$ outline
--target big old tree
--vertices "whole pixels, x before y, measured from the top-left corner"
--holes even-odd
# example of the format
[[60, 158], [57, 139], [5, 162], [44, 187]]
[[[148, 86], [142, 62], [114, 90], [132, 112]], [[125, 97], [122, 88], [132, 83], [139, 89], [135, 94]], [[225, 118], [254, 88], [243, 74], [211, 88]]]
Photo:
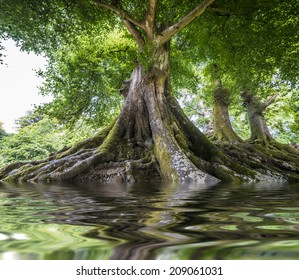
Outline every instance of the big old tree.
[[[0, 170], [0, 179], [10, 180], [37, 181], [67, 180], [80, 181], [111, 181], [132, 182], [149, 178], [157, 178], [167, 181], [208, 184], [223, 180], [237, 181], [248, 180], [283, 180], [298, 178], [298, 169], [285, 171], [271, 163], [265, 166], [258, 160], [252, 159], [237, 163], [209, 141], [189, 120], [182, 111], [172, 92], [170, 77], [170, 63], [171, 41], [174, 37], [209, 11], [219, 13], [223, 12], [222, 1], [209, 0], [197, 1], [185, 1], [183, 6], [179, 1], [167, 1], [149, 0], [145, 2], [135, 1], [102, 1], [98, 0], [88, 1], [15, 1], [8, 3], [2, 1], [3, 12], [2, 34], [16, 39], [25, 48], [51, 53], [51, 48], [58, 47], [77, 33], [94, 25], [104, 30], [110, 26], [121, 22], [134, 39], [138, 49], [138, 54], [135, 59], [135, 67], [130, 77], [126, 79], [120, 92], [124, 99], [124, 104], [118, 118], [92, 138], [57, 153], [42, 161], [25, 163], [14, 163]], [[25, 22], [18, 22], [15, 17], [17, 12], [29, 15]], [[192, 37], [196, 36], [196, 32], [192, 31]], [[196, 28], [202, 28], [199, 23]]]

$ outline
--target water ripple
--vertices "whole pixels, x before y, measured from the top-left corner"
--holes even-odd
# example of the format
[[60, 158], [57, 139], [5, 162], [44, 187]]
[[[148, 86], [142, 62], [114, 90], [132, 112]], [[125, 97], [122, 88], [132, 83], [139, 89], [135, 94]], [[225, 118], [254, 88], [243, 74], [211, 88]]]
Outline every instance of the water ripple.
[[117, 185], [113, 186], [36, 185], [2, 185], [0, 187], [0, 221], [2, 226], [0, 233], [0, 259], [295, 259], [299, 258], [299, 195], [298, 186], [234, 185], [220, 185], [204, 189], [193, 186], [142, 185], [130, 186]]

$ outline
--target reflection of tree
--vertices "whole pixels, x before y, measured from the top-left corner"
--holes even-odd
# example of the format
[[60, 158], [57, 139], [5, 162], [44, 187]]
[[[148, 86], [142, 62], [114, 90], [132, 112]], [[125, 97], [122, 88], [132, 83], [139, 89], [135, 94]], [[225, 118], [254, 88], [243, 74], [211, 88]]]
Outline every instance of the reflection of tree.
[[[28, 218], [28, 223], [24, 220], [24, 228], [33, 239], [42, 240], [35, 245], [31, 244], [28, 249], [38, 253], [40, 257], [48, 259], [74, 259], [78, 258], [97, 259], [147, 259], [156, 258], [157, 249], [183, 243], [190, 242], [192, 238], [185, 234], [177, 232], [173, 229], [185, 221], [183, 204], [194, 192], [184, 187], [143, 185], [129, 186], [120, 185], [102, 186], [84, 186], [80, 187], [55, 185], [46, 186], [38, 185], [27, 185], [22, 188], [9, 186], [9, 196], [34, 198], [35, 202], [39, 201], [40, 205], [30, 205], [20, 210], [19, 214], [23, 211], [28, 214], [24, 219]], [[9, 231], [15, 232], [17, 226], [6, 220], [6, 222], [10, 227]], [[30, 220], [36, 214], [39, 222], [32, 224]]]
[[194, 195], [205, 190], [198, 186], [171, 186], [136, 185], [129, 187], [118, 186], [90, 188], [89, 196], [101, 200], [104, 198], [110, 198], [114, 207], [105, 211], [98, 211], [92, 215], [97, 217], [93, 221], [100, 224], [107, 224], [106, 230], [92, 230], [84, 236], [101, 239], [109, 239], [114, 238], [123, 242], [114, 248], [111, 259], [156, 259], [157, 249], [165, 247], [193, 242], [195, 241], [195, 237], [184, 232], [181, 233], [173, 229], [176, 228], [186, 220], [184, 204]]
[[[195, 259], [270, 258], [273, 253], [272, 258], [294, 258], [299, 247], [297, 243], [299, 218], [297, 204], [299, 193], [296, 189], [286, 190], [286, 186], [255, 185], [241, 186], [219, 185], [203, 189], [199, 186], [139, 185], [130, 186], [118, 185], [105, 186], [101, 185], [80, 186], [66, 185], [36, 185], [10, 186], [0, 185], [0, 220], [2, 227], [0, 234], [0, 258], [6, 252], [14, 252], [15, 258], [74, 259], [154, 259], [158, 258]], [[292, 241], [293, 247], [283, 243]], [[287, 205], [289, 209], [279, 209]]]

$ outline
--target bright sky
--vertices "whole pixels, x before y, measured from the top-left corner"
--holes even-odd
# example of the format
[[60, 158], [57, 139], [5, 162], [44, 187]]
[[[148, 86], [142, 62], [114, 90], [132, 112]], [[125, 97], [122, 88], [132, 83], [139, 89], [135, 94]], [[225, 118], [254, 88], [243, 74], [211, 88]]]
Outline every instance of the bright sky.
[[0, 66], [0, 121], [4, 123], [4, 129], [8, 132], [15, 132], [14, 127], [15, 126], [14, 121], [24, 115], [26, 111], [34, 108], [34, 104], [38, 104], [51, 100], [48, 98], [38, 95], [38, 86], [41, 85], [42, 80], [36, 76], [35, 70], [45, 67], [46, 62], [45, 58], [29, 53], [21, 52], [14, 44], [14, 42], [9, 40], [2, 43], [6, 49], [5, 53], [4, 64]]

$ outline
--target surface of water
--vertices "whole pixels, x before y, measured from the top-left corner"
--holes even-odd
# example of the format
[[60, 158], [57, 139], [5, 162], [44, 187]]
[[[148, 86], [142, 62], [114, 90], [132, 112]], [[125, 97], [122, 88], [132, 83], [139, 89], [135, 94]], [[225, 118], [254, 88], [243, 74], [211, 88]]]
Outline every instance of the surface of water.
[[299, 185], [254, 184], [250, 185], [218, 185], [209, 187], [164, 185], [136, 185], [132, 186], [112, 185], [108, 186], [98, 185], [86, 186], [62, 185], [46, 185], [34, 184], [18, 185], [0, 184], [0, 259], [169, 259], [299, 259]]

